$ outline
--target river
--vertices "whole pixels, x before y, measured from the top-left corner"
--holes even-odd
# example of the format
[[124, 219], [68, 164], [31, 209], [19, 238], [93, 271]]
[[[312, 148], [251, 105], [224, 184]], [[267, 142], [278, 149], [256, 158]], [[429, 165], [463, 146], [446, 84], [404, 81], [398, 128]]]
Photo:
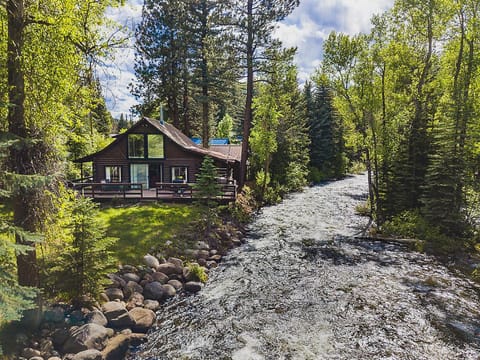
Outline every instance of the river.
[[314, 187], [290, 196], [278, 205], [264, 208], [249, 228], [246, 244], [232, 251], [211, 275], [205, 287], [198, 295], [171, 302], [158, 313], [158, 326], [149, 336], [149, 341], [130, 358], [140, 360], [167, 359], [231, 359], [235, 360], [288, 359], [480, 359], [480, 306], [479, 287], [458, 273], [451, 271], [431, 257], [407, 249], [399, 245], [359, 240], [355, 238], [367, 225], [368, 219], [356, 215], [354, 206], [367, 200], [366, 176], [360, 175]]

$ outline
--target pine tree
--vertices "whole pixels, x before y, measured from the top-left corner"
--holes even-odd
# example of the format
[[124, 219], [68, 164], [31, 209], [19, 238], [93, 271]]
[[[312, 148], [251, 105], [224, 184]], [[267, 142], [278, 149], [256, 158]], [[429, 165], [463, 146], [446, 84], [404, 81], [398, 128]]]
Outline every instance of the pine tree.
[[196, 182], [193, 186], [196, 202], [204, 216], [203, 226], [206, 238], [208, 238], [212, 228], [213, 223], [217, 215], [218, 207], [218, 197], [221, 196], [221, 191], [217, 180], [218, 174], [213, 158], [205, 156], [197, 176]]
[[344, 145], [341, 118], [334, 106], [333, 101], [333, 92], [326, 78], [322, 76], [318, 76], [316, 80], [316, 87], [313, 93], [312, 107], [309, 125], [310, 149], [310, 167], [317, 169], [320, 173], [322, 178], [340, 178], [345, 174]]
[[115, 265], [110, 249], [117, 239], [106, 236], [106, 228], [98, 216], [98, 206], [90, 199], [79, 197], [73, 203], [70, 228], [73, 241], [69, 244], [65, 244], [59, 258], [51, 260], [51, 272], [49, 276], [50, 292], [59, 293], [75, 304], [81, 304], [83, 297], [87, 296], [92, 300], [97, 298], [108, 282], [106, 275], [115, 270]]

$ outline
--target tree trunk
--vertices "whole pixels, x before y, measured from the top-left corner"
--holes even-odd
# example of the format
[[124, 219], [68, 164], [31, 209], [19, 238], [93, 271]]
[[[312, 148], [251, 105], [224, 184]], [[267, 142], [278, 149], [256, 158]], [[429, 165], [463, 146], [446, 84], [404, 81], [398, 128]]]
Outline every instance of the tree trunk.
[[[6, 4], [8, 28], [7, 55], [8, 88], [9, 104], [7, 117], [9, 132], [19, 137], [22, 145], [10, 150], [9, 167], [11, 172], [21, 175], [29, 175], [34, 174], [33, 163], [25, 141], [29, 134], [26, 127], [24, 103], [25, 99], [24, 74], [22, 67], [22, 53], [24, 42], [25, 17], [23, 0], [8, 0]], [[25, 254], [17, 256], [18, 283], [22, 286], [38, 286], [38, 272], [35, 245], [17, 234], [16, 242], [20, 244], [32, 245], [33, 249]], [[35, 221], [29, 201], [29, 190], [20, 186], [13, 196], [14, 210], [14, 224], [28, 231], [35, 232]]]
[[247, 5], [247, 44], [246, 48], [247, 68], [246, 101], [244, 118], [241, 160], [240, 166], [239, 187], [241, 190], [246, 180], [247, 164], [249, 145], [249, 139], [251, 127], [252, 117], [253, 87], [253, 64], [254, 48], [253, 44], [254, 40], [253, 27], [253, 0], [248, 0]]

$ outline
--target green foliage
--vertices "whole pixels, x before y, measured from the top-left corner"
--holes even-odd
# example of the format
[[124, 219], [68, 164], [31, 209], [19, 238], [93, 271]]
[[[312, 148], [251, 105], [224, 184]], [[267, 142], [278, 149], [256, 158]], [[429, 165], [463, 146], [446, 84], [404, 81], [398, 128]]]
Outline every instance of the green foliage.
[[21, 319], [23, 311], [35, 308], [36, 305], [34, 301], [38, 293], [38, 289], [32, 287], [20, 286], [18, 283], [15, 272], [16, 268], [14, 261], [16, 255], [25, 253], [33, 249], [28, 246], [16, 244], [12, 239], [13, 236], [7, 236], [7, 234], [13, 235], [12, 232], [13, 228], [7, 225], [4, 220], [0, 220], [0, 325], [7, 322]]
[[217, 180], [218, 174], [213, 158], [206, 156], [203, 160], [198, 174], [197, 175], [196, 183], [193, 185], [195, 198], [197, 198], [199, 202], [208, 206], [216, 203], [216, 198], [221, 195], [221, 191]]
[[223, 118], [218, 122], [216, 133], [216, 137], [221, 138], [226, 138], [230, 139], [232, 134], [233, 128], [234, 122], [233, 124], [233, 119], [229, 114], [225, 114]]
[[340, 178], [345, 175], [346, 167], [344, 153], [345, 149], [342, 120], [335, 107], [334, 102], [333, 91], [324, 74], [318, 74], [314, 78], [315, 88], [312, 89], [310, 82], [305, 89], [304, 95], [307, 99], [308, 104], [307, 109], [310, 143], [310, 168], [317, 168], [322, 175], [327, 178]]
[[201, 267], [199, 264], [195, 263], [187, 263], [186, 266], [188, 268], [190, 272], [193, 276], [196, 281], [199, 281], [203, 283], [206, 283], [208, 279], [208, 275], [205, 271], [205, 268]]
[[115, 263], [111, 249], [117, 239], [106, 236], [106, 228], [99, 218], [97, 206], [92, 200], [79, 197], [75, 200], [71, 213], [71, 222], [69, 227], [72, 237], [72, 243], [64, 244], [57, 258], [52, 259], [50, 278], [51, 285], [50, 292], [58, 294], [65, 299], [71, 300], [75, 303], [79, 303], [83, 296], [88, 296], [92, 299], [96, 299], [108, 281], [106, 275], [115, 270]]
[[229, 209], [234, 219], [235, 219], [241, 223], [248, 223], [251, 219], [255, 210], [259, 207], [255, 199], [254, 194], [251, 188], [246, 185], [244, 185], [241, 192], [237, 196], [236, 201], [229, 204]]
[[417, 209], [413, 211], [405, 211], [389, 220], [384, 223], [381, 228], [382, 232], [388, 235], [404, 237], [412, 239], [422, 240], [426, 242], [426, 249], [441, 254], [448, 254], [458, 250], [460, 248], [459, 244], [459, 240], [444, 235], [438, 226], [430, 223], [423, 217]]

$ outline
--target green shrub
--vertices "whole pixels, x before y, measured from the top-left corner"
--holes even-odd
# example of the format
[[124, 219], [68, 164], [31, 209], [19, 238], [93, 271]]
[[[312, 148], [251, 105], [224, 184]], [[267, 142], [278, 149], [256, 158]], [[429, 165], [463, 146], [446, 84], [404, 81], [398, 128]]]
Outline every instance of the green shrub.
[[302, 191], [303, 187], [307, 185], [307, 172], [304, 166], [298, 163], [290, 162], [287, 167], [286, 172], [286, 192], [293, 191]]
[[366, 171], [366, 166], [363, 162], [359, 161], [354, 161], [351, 165], [349, 171], [350, 173], [355, 174], [360, 174]]
[[236, 201], [229, 204], [229, 209], [234, 219], [242, 223], [246, 223], [250, 221], [253, 214], [258, 207], [258, 205], [253, 194], [253, 192], [250, 187], [244, 185], [241, 192], [237, 196]]
[[196, 281], [199, 281], [205, 284], [208, 279], [208, 276], [206, 272], [205, 273], [205, 268], [202, 267], [196, 263], [187, 263], [187, 266], [191, 274], [192, 274]]
[[326, 180], [327, 177], [326, 176], [321, 170], [315, 167], [310, 167], [309, 172], [309, 181], [314, 184], [316, 184], [321, 183], [321, 182]]
[[442, 234], [439, 228], [429, 223], [421, 214], [419, 210], [408, 210], [410, 211], [405, 211], [389, 220], [388, 220], [382, 225], [381, 230], [384, 234], [409, 238], [425, 241], [425, 249], [433, 252], [442, 254], [446, 253], [450, 253], [454, 250], [458, 249], [459, 245], [458, 239], [453, 239]]

